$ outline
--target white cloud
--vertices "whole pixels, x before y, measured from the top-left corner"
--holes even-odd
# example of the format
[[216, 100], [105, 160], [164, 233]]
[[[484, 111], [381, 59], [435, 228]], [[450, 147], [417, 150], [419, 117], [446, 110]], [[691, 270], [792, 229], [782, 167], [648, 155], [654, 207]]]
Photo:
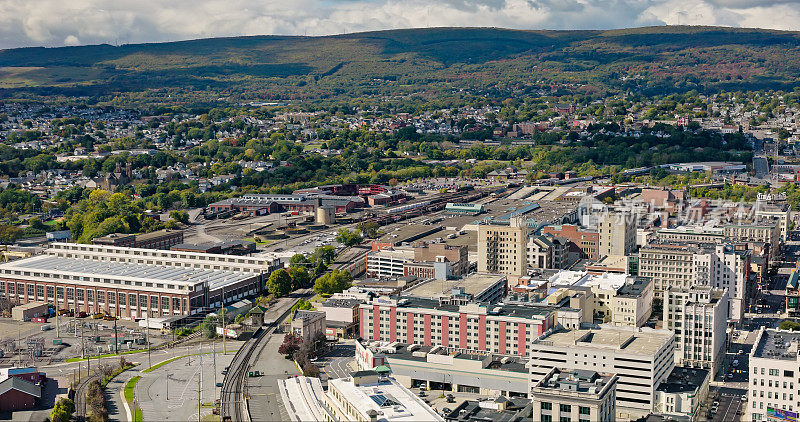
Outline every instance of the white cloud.
[[522, 29], [603, 29], [665, 24], [689, 24], [746, 26], [781, 29], [800, 29], [800, 0], [290, 0], [0, 0], [0, 48], [27, 46], [58, 46], [76, 44], [151, 42], [222, 36], [273, 34], [296, 35], [320, 35], [384, 29], [438, 26], [492, 26]]

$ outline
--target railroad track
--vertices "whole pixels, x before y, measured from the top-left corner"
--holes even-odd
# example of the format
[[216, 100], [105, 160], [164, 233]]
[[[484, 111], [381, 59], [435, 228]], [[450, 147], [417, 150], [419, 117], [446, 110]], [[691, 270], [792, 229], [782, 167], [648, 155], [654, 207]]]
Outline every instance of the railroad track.
[[253, 337], [244, 344], [237, 352], [223, 381], [221, 395], [220, 412], [223, 421], [242, 422], [250, 422], [250, 416], [244, 405], [247, 399], [246, 382], [248, 372], [253, 363], [252, 360], [255, 355], [257, 359], [273, 331], [289, 314], [292, 308], [299, 300], [308, 297], [311, 293], [311, 290], [294, 292], [296, 296], [289, 307], [278, 317], [257, 330]]

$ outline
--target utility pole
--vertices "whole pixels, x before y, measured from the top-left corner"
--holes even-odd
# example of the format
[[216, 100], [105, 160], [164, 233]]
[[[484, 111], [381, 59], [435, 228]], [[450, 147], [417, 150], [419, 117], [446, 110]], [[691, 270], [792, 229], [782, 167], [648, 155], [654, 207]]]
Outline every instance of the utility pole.
[[119, 316], [119, 305], [117, 302], [116, 311], [116, 315], [114, 321], [114, 334], [115, 350], [115, 354], [119, 356], [118, 345], [118, 337], [117, 324], [117, 320]]
[[216, 400], [216, 393], [217, 377], [216, 362], [215, 345], [215, 341], [212, 340], [212, 355], [213, 367], [214, 379], [215, 393], [214, 397]]
[[227, 350], [226, 349], [226, 329], [225, 324], [226, 326], [225, 309], [225, 291], [223, 286], [222, 291], [222, 306], [221, 313], [222, 317], [223, 333], [222, 331], [223, 339], [223, 355], [226, 355]]
[[[201, 422], [201, 414], [200, 416], [201, 410], [201, 401], [200, 397], [201, 387], [201, 380], [200, 375], [198, 378], [198, 422]], [[202, 374], [202, 368], [201, 366], [201, 370], [200, 374]]]
[[146, 338], [147, 344], [148, 360], [148, 364], [151, 369], [152, 367], [151, 354], [150, 341], [149, 328], [150, 330], [149, 321], [149, 317], [150, 309], [148, 309], [145, 315], [146, 315]]

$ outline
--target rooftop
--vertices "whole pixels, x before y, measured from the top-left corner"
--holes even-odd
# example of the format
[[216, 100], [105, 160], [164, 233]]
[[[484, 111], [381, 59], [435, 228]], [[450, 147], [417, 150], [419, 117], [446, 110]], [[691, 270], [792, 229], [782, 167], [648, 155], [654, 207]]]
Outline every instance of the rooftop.
[[779, 330], [765, 329], [758, 338], [752, 352], [754, 358], [761, 358], [783, 360], [798, 360], [798, 343], [800, 343], [800, 332], [794, 332]]
[[696, 368], [692, 368], [675, 366], [666, 380], [659, 385], [656, 390], [667, 393], [692, 393], [707, 382], [709, 374], [708, 370]]
[[469, 400], [463, 402], [449, 413], [446, 415], [446, 419], [461, 422], [487, 421], [498, 422], [513, 422], [530, 421], [530, 411], [527, 407], [530, 403], [529, 399], [521, 398], [517, 397], [513, 398], [506, 398], [502, 396], [494, 400], [481, 401]]
[[565, 370], [553, 369], [553, 371], [540, 381], [535, 388], [544, 390], [590, 394], [599, 394], [614, 379], [614, 375], [610, 374], [601, 374], [594, 371], [578, 369], [570, 370]]
[[60, 277], [71, 276], [73, 280], [81, 279], [85, 281], [104, 282], [100, 280], [89, 280], [89, 278], [103, 278], [113, 280], [171, 284], [179, 286], [192, 286], [202, 282], [207, 282], [212, 290], [233, 283], [250, 279], [252, 275], [230, 271], [198, 269], [144, 264], [135, 264], [61, 257], [53, 255], [41, 255], [0, 264], [0, 274], [20, 276], [37, 277], [33, 271], [56, 275]]
[[400, 343], [373, 342], [365, 341], [365, 346], [377, 352], [387, 352], [388, 359], [406, 360], [420, 362], [428, 362], [428, 354], [437, 355], [451, 355], [454, 360], [454, 365], [458, 365], [457, 360], [482, 361], [483, 367], [488, 369], [521, 373], [528, 373], [529, 371], [526, 365], [526, 361], [519, 358], [495, 355], [474, 354], [461, 352], [449, 352], [448, 349], [437, 346], [411, 345]]
[[[364, 416], [364, 420], [369, 420], [368, 412], [377, 412], [377, 421], [412, 420], [439, 421], [443, 419], [419, 398], [392, 378], [381, 378], [375, 383], [356, 383], [353, 378], [329, 379], [329, 395], [332, 388], [338, 391], [344, 401], [348, 402], [351, 406]], [[352, 374], [357, 377], [362, 374]]]
[[558, 331], [550, 334], [534, 342], [545, 344], [551, 344], [555, 346], [570, 347], [613, 349], [632, 354], [655, 354], [673, 340], [674, 335], [671, 330], [628, 327], [617, 327], [606, 325], [601, 325], [596, 328]]
[[427, 298], [434, 298], [442, 296], [449, 296], [454, 289], [459, 288], [463, 288], [465, 293], [473, 296], [477, 296], [492, 286], [499, 282], [504, 281], [506, 277], [498, 274], [482, 273], [473, 273], [464, 278], [455, 280], [433, 280], [416, 285], [408, 290], [404, 291], [404, 295], [409, 295]]
[[[485, 308], [487, 316], [504, 316], [521, 318], [526, 319], [538, 319], [543, 318], [553, 313], [553, 310], [544, 306], [505, 304], [504, 305], [497, 304], [486, 306], [479, 306]], [[459, 312], [460, 308], [456, 305], [442, 304], [436, 299], [432, 299], [410, 296], [397, 298], [399, 307], [403, 307], [433, 309], [451, 312]]]

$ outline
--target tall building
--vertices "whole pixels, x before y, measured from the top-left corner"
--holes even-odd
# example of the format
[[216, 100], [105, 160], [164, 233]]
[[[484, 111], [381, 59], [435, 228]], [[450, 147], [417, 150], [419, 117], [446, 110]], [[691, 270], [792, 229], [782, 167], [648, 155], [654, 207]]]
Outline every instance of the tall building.
[[749, 357], [749, 372], [747, 412], [747, 421], [775, 420], [780, 421], [796, 420], [800, 411], [800, 381], [798, 371], [800, 371], [800, 356], [797, 349], [800, 344], [800, 333], [769, 329], [762, 327], [758, 333]]
[[764, 218], [750, 223], [728, 224], [724, 226], [724, 235], [731, 240], [735, 242], [762, 242], [769, 245], [769, 257], [770, 261], [775, 260], [780, 249], [780, 234], [781, 232], [779, 219]]
[[567, 239], [549, 235], [531, 235], [526, 246], [528, 266], [531, 269], [561, 269], [566, 268], [569, 262], [568, 255], [569, 247]]
[[616, 420], [633, 420], [646, 415], [653, 411], [655, 399], [655, 390], [668, 376], [674, 367], [674, 334], [670, 331], [628, 327], [615, 327], [602, 325], [596, 328], [565, 331], [556, 330], [534, 339], [530, 347], [530, 359], [529, 364], [532, 387], [538, 384], [554, 368], [588, 370], [615, 374], [618, 378], [616, 390]]
[[758, 220], [765, 220], [774, 219], [778, 221], [779, 231], [779, 240], [784, 241], [788, 240], [790, 222], [790, 208], [786, 202], [771, 202], [763, 200], [757, 200], [754, 206], [755, 212], [754, 217]]
[[483, 272], [504, 274], [510, 277], [518, 277], [527, 275], [527, 251], [526, 247], [530, 231], [524, 218], [518, 217], [510, 217], [508, 225], [488, 224], [478, 224], [478, 271]]
[[664, 327], [675, 332], [676, 347], [675, 354], [675, 361], [677, 365], [687, 367], [708, 369], [713, 375], [720, 369], [725, 355], [726, 331], [729, 304], [727, 290], [714, 288], [707, 286], [696, 286], [689, 289], [670, 288], [665, 293], [663, 312]]
[[590, 370], [563, 370], [554, 368], [537, 383], [531, 387], [530, 396], [532, 403], [532, 417], [534, 421], [548, 422], [559, 421], [594, 422], [611, 422], [616, 420], [615, 401], [615, 393], [618, 377], [613, 374], [603, 374]]
[[687, 290], [695, 286], [707, 286], [728, 290], [730, 305], [728, 309], [728, 319], [738, 321], [742, 318], [753, 291], [749, 278], [750, 270], [750, 251], [737, 249], [731, 244], [717, 244], [713, 245], [678, 242], [655, 242], [641, 248], [639, 254], [639, 275], [653, 278], [655, 285], [655, 297], [663, 299], [665, 290], [674, 288]]
[[573, 249], [580, 254], [580, 258], [595, 260], [599, 259], [598, 252], [599, 234], [594, 230], [587, 230], [582, 228], [577, 225], [563, 224], [559, 225], [546, 226], [541, 230], [545, 234], [561, 237], [569, 240]]
[[626, 213], [614, 213], [608, 212], [601, 215], [598, 221], [598, 254], [600, 257], [617, 255], [618, 256], [626, 256], [635, 252], [636, 248], [636, 222], [634, 217]]

